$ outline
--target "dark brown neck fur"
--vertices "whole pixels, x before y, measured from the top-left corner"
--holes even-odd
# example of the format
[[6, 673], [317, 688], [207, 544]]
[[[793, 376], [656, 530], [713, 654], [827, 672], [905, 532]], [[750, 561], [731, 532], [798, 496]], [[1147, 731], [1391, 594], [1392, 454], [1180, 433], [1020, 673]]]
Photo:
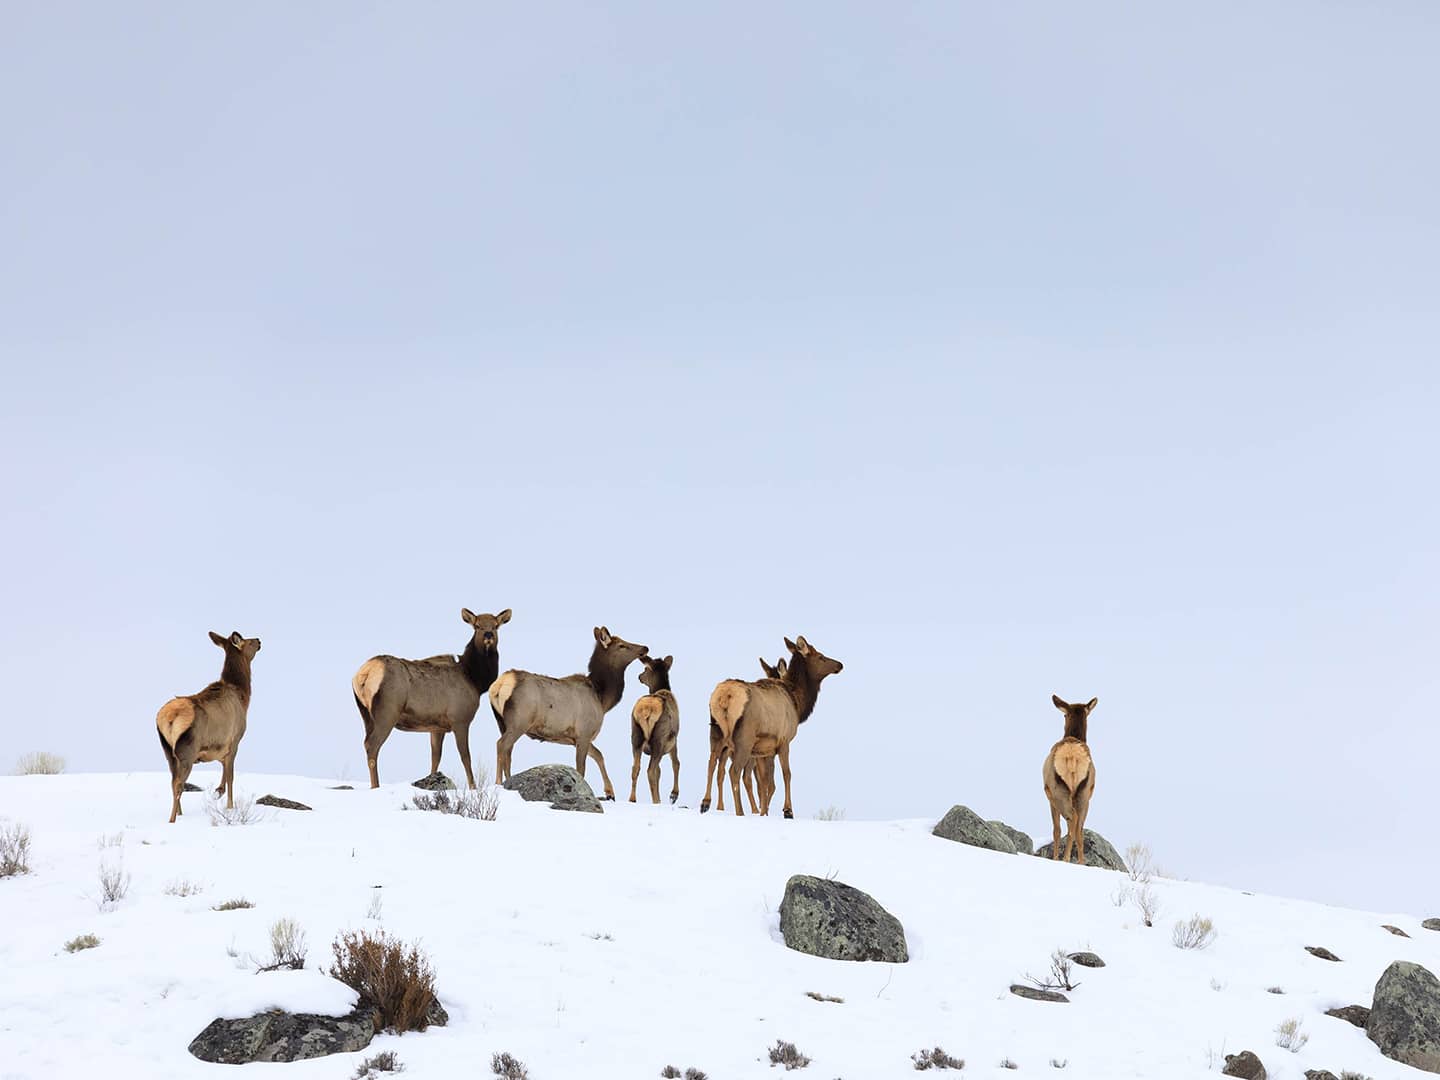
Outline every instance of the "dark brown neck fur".
[[1087, 740], [1088, 715], [1081, 713], [1077, 716], [1072, 716], [1066, 713], [1064, 737], [1076, 739], [1084, 744]]
[[798, 717], [798, 722], [803, 723], [807, 720], [813, 711], [818, 697], [819, 681], [813, 678], [803, 657], [795, 656], [787, 670], [785, 684], [795, 701]]
[[220, 679], [221, 682], [235, 687], [239, 694], [243, 703], [247, 709], [251, 696], [251, 663], [239, 650], [228, 647], [225, 650], [225, 658]]
[[465, 674], [482, 696], [486, 694], [498, 673], [498, 649], [487, 649], [476, 645], [473, 636], [461, 657], [460, 664]]
[[603, 712], [608, 712], [618, 704], [624, 694], [624, 665], [617, 666], [610, 653], [597, 642], [589, 662], [587, 678], [600, 701]]
[[647, 672], [655, 681], [657, 685], [649, 686], [650, 693], [658, 693], [662, 691], [671, 691], [671, 686], [668, 671], [662, 664], [655, 667], [647, 668]]

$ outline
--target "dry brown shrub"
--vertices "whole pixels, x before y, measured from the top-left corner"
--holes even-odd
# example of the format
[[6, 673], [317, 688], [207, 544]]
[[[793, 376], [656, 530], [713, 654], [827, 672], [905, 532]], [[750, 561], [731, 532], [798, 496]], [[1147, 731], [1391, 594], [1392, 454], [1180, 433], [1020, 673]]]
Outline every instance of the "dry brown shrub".
[[356, 991], [363, 1007], [375, 1009], [378, 1030], [391, 1028], [400, 1033], [411, 1030], [424, 1031], [428, 1025], [427, 1015], [436, 1001], [434, 971], [428, 958], [414, 943], [408, 946], [382, 932], [374, 934], [362, 930], [343, 933], [333, 943], [334, 962], [330, 974]]

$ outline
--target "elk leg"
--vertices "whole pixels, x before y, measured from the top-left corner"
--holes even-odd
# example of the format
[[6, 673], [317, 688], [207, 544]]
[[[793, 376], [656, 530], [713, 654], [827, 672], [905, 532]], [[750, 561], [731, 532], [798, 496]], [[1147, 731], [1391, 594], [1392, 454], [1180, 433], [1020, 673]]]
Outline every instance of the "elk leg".
[[673, 805], [678, 800], [679, 792], [679, 772], [680, 764], [678, 756], [678, 748], [672, 747], [669, 753], [671, 758], [674, 781], [670, 801]]
[[603, 756], [593, 742], [587, 745], [587, 752], [590, 758], [594, 759], [600, 770], [605, 792], [604, 798], [608, 801], [614, 801], [615, 795], [611, 782], [605, 767]]
[[647, 771], [647, 775], [653, 804], [657, 806], [660, 802], [659, 786], [661, 767], [661, 760], [659, 756], [652, 753]]
[[[709, 728], [710, 746], [710, 755], [707, 765], [705, 790], [700, 806], [701, 814], [709, 811], [711, 803], [712, 783], [717, 767], [720, 748], [720, 740], [719, 729], [712, 721]], [[720, 784], [723, 792], [723, 773]]]
[[637, 744], [633, 748], [632, 786], [629, 798], [629, 802], [634, 803], [637, 801], [637, 792], [638, 778], [641, 767], [641, 747]]
[[430, 775], [438, 773], [441, 760], [445, 733], [442, 731], [430, 732], [431, 758]]
[[751, 751], [751, 739], [744, 737], [749, 732], [742, 732], [737, 725], [734, 740], [734, 748], [729, 769], [729, 775], [736, 816], [744, 816], [741, 794], [741, 781], [746, 767], [749, 763]]
[[775, 760], [773, 756], [761, 760], [757, 769], [759, 781], [761, 804], [761, 814], [767, 817], [775, 791], [775, 783], [774, 776]]
[[1087, 778], [1087, 783], [1076, 797], [1074, 807], [1074, 822], [1071, 826], [1071, 831], [1078, 844], [1079, 863], [1085, 866], [1084, 831], [1085, 821], [1088, 815], [1088, 808], [1093, 789], [1093, 778]]
[[[1052, 847], [1052, 861], [1059, 860], [1061, 856], [1061, 850], [1060, 811], [1052, 798], [1050, 804], [1053, 836]], [[1047, 790], [1047, 800], [1050, 792]]]
[[378, 725], [368, 725], [364, 744], [370, 780], [370, 787], [374, 789], [379, 787], [378, 770], [378, 757], [379, 751], [389, 734], [389, 728], [382, 728]]
[[718, 752], [717, 775], [717, 801], [716, 808], [719, 813], [725, 810], [724, 803], [725, 785], [727, 769], [727, 763], [731, 754], [722, 745]]
[[754, 782], [757, 759], [752, 758], [744, 770], [743, 779], [745, 790], [751, 809], [751, 814], [761, 815], [760, 805], [757, 801]]
[[511, 778], [513, 747], [522, 735], [518, 729], [512, 733], [508, 730], [504, 731], [497, 741], [496, 783], [503, 783]]
[[789, 743], [785, 742], [780, 744], [777, 755], [779, 760], [785, 787], [785, 799], [783, 811], [784, 819], [794, 819], [791, 798], [791, 773], [789, 761]]
[[[469, 724], [465, 723], [456, 726], [454, 733], [457, 750], [460, 757], [470, 790], [475, 790], [477, 786], [473, 771], [468, 737], [469, 733]], [[437, 760], [437, 767], [434, 771], [438, 771], [438, 757]]]
[[238, 747], [231, 751], [224, 760], [223, 771], [223, 782], [227, 795], [227, 809], [234, 810], [233, 792], [234, 762]]

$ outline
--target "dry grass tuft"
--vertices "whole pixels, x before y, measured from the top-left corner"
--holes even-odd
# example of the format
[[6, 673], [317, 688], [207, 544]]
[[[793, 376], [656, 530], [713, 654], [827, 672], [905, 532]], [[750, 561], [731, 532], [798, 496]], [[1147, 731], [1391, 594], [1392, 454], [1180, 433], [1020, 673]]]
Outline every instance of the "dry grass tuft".
[[382, 932], [372, 934], [363, 930], [344, 933], [333, 942], [334, 963], [328, 973], [356, 991], [362, 1004], [376, 1010], [381, 1028], [391, 1028], [401, 1033], [411, 1030], [425, 1030], [428, 1025], [427, 1014], [436, 1001], [434, 971], [429, 959], [416, 945], [407, 946]]
[[494, 787], [484, 787], [479, 790], [452, 793], [444, 790], [414, 796], [411, 803], [419, 810], [434, 811], [476, 820], [493, 821], [497, 818], [500, 801], [499, 789]]
[[842, 808], [831, 805], [824, 808], [817, 812], [814, 816], [814, 820], [825, 821], [838, 821], [846, 819], [846, 811]]
[[1172, 942], [1177, 948], [1191, 950], [1202, 950], [1208, 948], [1214, 941], [1218, 934], [1210, 918], [1195, 914], [1188, 920], [1176, 922], [1172, 932]]
[[1156, 918], [1162, 906], [1159, 897], [1149, 883], [1142, 885], [1132, 893], [1131, 900], [1139, 912], [1143, 923], [1147, 927], [1153, 927]]
[[94, 934], [85, 934], [76, 937], [65, 943], [63, 947], [68, 954], [97, 947], [101, 944], [101, 940]]
[[98, 878], [100, 886], [100, 897], [96, 902], [98, 910], [105, 911], [113, 909], [127, 895], [132, 876], [123, 868], [123, 864], [110, 864], [102, 861], [98, 871]]
[[525, 1064], [506, 1052], [492, 1054], [491, 1071], [503, 1080], [528, 1080], [528, 1071]]
[[946, 1069], [959, 1070], [965, 1067], [964, 1060], [948, 1054], [939, 1046], [932, 1049], [922, 1049], [911, 1056], [915, 1071], [924, 1071], [932, 1069]]
[[772, 1067], [776, 1065], [783, 1065], [787, 1071], [803, 1068], [810, 1064], [811, 1060], [799, 1051], [795, 1044], [781, 1040], [777, 1040], [776, 1045], [769, 1050], [769, 1057]]
[[181, 897], [189, 897], [204, 892], [204, 886], [188, 879], [175, 879], [166, 884], [163, 891], [167, 895]]
[[230, 899], [212, 907], [212, 910], [219, 912], [254, 908], [256, 904], [243, 897]]
[[257, 809], [254, 799], [248, 796], [236, 795], [233, 808], [228, 808], [213, 792], [206, 804], [206, 814], [212, 826], [240, 826], [253, 824], [263, 819], [263, 809]]
[[1275, 1045], [1287, 1050], [1292, 1053], [1297, 1053], [1308, 1043], [1309, 1035], [1302, 1030], [1303, 1024], [1302, 1019], [1297, 1016], [1286, 1020], [1277, 1025], [1275, 1029]]
[[56, 775], [64, 772], [66, 765], [65, 759], [59, 755], [42, 751], [38, 751], [23, 755], [18, 759], [15, 771], [15, 775]]
[[385, 1072], [403, 1072], [405, 1067], [401, 1064], [393, 1051], [384, 1051], [362, 1061], [351, 1080], [369, 1080], [375, 1074]]
[[282, 969], [299, 970], [304, 968], [308, 952], [305, 933], [294, 919], [282, 918], [272, 923], [269, 932], [269, 937], [272, 959], [270, 963], [259, 967], [259, 971], [273, 971]]
[[30, 873], [28, 859], [31, 848], [31, 834], [29, 828], [23, 824], [17, 822], [0, 826], [0, 878]]

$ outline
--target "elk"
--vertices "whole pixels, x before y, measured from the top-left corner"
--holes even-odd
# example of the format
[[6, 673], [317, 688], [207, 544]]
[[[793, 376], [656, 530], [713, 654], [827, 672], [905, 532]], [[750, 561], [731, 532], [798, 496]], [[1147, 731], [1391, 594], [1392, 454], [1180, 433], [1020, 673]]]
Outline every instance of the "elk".
[[1066, 819], [1068, 834], [1063, 860], [1070, 861], [1071, 851], [1078, 847], [1078, 862], [1084, 866], [1084, 825], [1095, 786], [1095, 768], [1086, 740], [1088, 716], [1098, 703], [1097, 697], [1084, 704], [1070, 704], [1052, 694], [1052, 702], [1065, 716], [1064, 736], [1051, 749], [1045, 760], [1043, 771], [1044, 790], [1050, 806], [1053, 831], [1052, 859], [1061, 859], [1061, 819]]
[[462, 656], [440, 655], [420, 660], [407, 660], [388, 655], [375, 656], [363, 663], [352, 679], [352, 691], [364, 725], [364, 743], [371, 788], [379, 788], [378, 759], [379, 750], [393, 730], [428, 732], [431, 744], [431, 775], [439, 770], [445, 734], [453, 732], [469, 788], [475, 789], [468, 736], [471, 723], [498, 670], [498, 628], [511, 620], [510, 608], [496, 614], [476, 614], [462, 607], [461, 618], [473, 630]]
[[208, 636], [225, 654], [220, 678], [196, 694], [174, 698], [161, 707], [156, 716], [158, 735], [171, 773], [172, 805], [169, 824], [182, 814], [181, 794], [195, 762], [222, 762], [222, 778], [215, 795], [227, 795], [227, 809], [234, 809], [233, 788], [235, 754], [246, 729], [248, 707], [251, 697], [251, 663], [261, 647], [260, 639], [246, 639], [237, 631], [227, 638], [211, 631]]
[[637, 701], [632, 710], [631, 740], [633, 753], [632, 784], [629, 801], [635, 802], [642, 750], [648, 753], [650, 758], [647, 774], [653, 804], [660, 804], [659, 783], [662, 757], [668, 753], [672, 762], [673, 784], [670, 801], [676, 802], [679, 794], [677, 737], [679, 728], [678, 705], [670, 687], [669, 673], [674, 658], [668, 655], [662, 659], [645, 656], [640, 657], [644, 669], [638, 678], [651, 691]]
[[[752, 814], [761, 814], [760, 804], [756, 801], [754, 778], [758, 766], [761, 774], [761, 787], [763, 792], [767, 783], [773, 787], [773, 749], [769, 756], [761, 756], [757, 753], [746, 767], [744, 774], [744, 783]], [[717, 811], [724, 812], [724, 787], [723, 778], [728, 753], [723, 749], [719, 726], [712, 720], [710, 724], [710, 736], [712, 756], [711, 764], [721, 778], [716, 805]], [[786, 661], [781, 657], [773, 666], [760, 656], [759, 663], [767, 680], [784, 681], [787, 669]], [[708, 809], [708, 795], [707, 803], [702, 806], [702, 813]], [[709, 789], [709, 772], [707, 768], [707, 792]]]
[[784, 682], [766, 678], [755, 682], [728, 679], [718, 684], [709, 701], [712, 751], [707, 771], [706, 793], [701, 805], [702, 812], [708, 810], [711, 778], [720, 760], [730, 754], [730, 780], [736, 815], [743, 816], [740, 795], [741, 778], [752, 757], [772, 752], [778, 757], [786, 789], [784, 817], [793, 818], [789, 748], [799, 726], [812, 714], [822, 680], [843, 670], [843, 663], [823, 655], [801, 636], [794, 642], [784, 639], [793, 656]]
[[625, 641], [601, 626], [593, 628], [595, 643], [586, 673], [557, 678], [516, 670], [505, 671], [490, 687], [489, 700], [501, 732], [497, 744], [496, 780], [502, 782], [510, 778], [514, 744], [524, 735], [540, 741], [573, 745], [576, 749], [576, 770], [584, 777], [587, 755], [599, 765], [607, 800], [614, 800], [614, 792], [600, 750], [594, 746], [606, 714], [620, 702], [624, 691], [624, 671], [632, 661], [648, 654], [648, 647]]

